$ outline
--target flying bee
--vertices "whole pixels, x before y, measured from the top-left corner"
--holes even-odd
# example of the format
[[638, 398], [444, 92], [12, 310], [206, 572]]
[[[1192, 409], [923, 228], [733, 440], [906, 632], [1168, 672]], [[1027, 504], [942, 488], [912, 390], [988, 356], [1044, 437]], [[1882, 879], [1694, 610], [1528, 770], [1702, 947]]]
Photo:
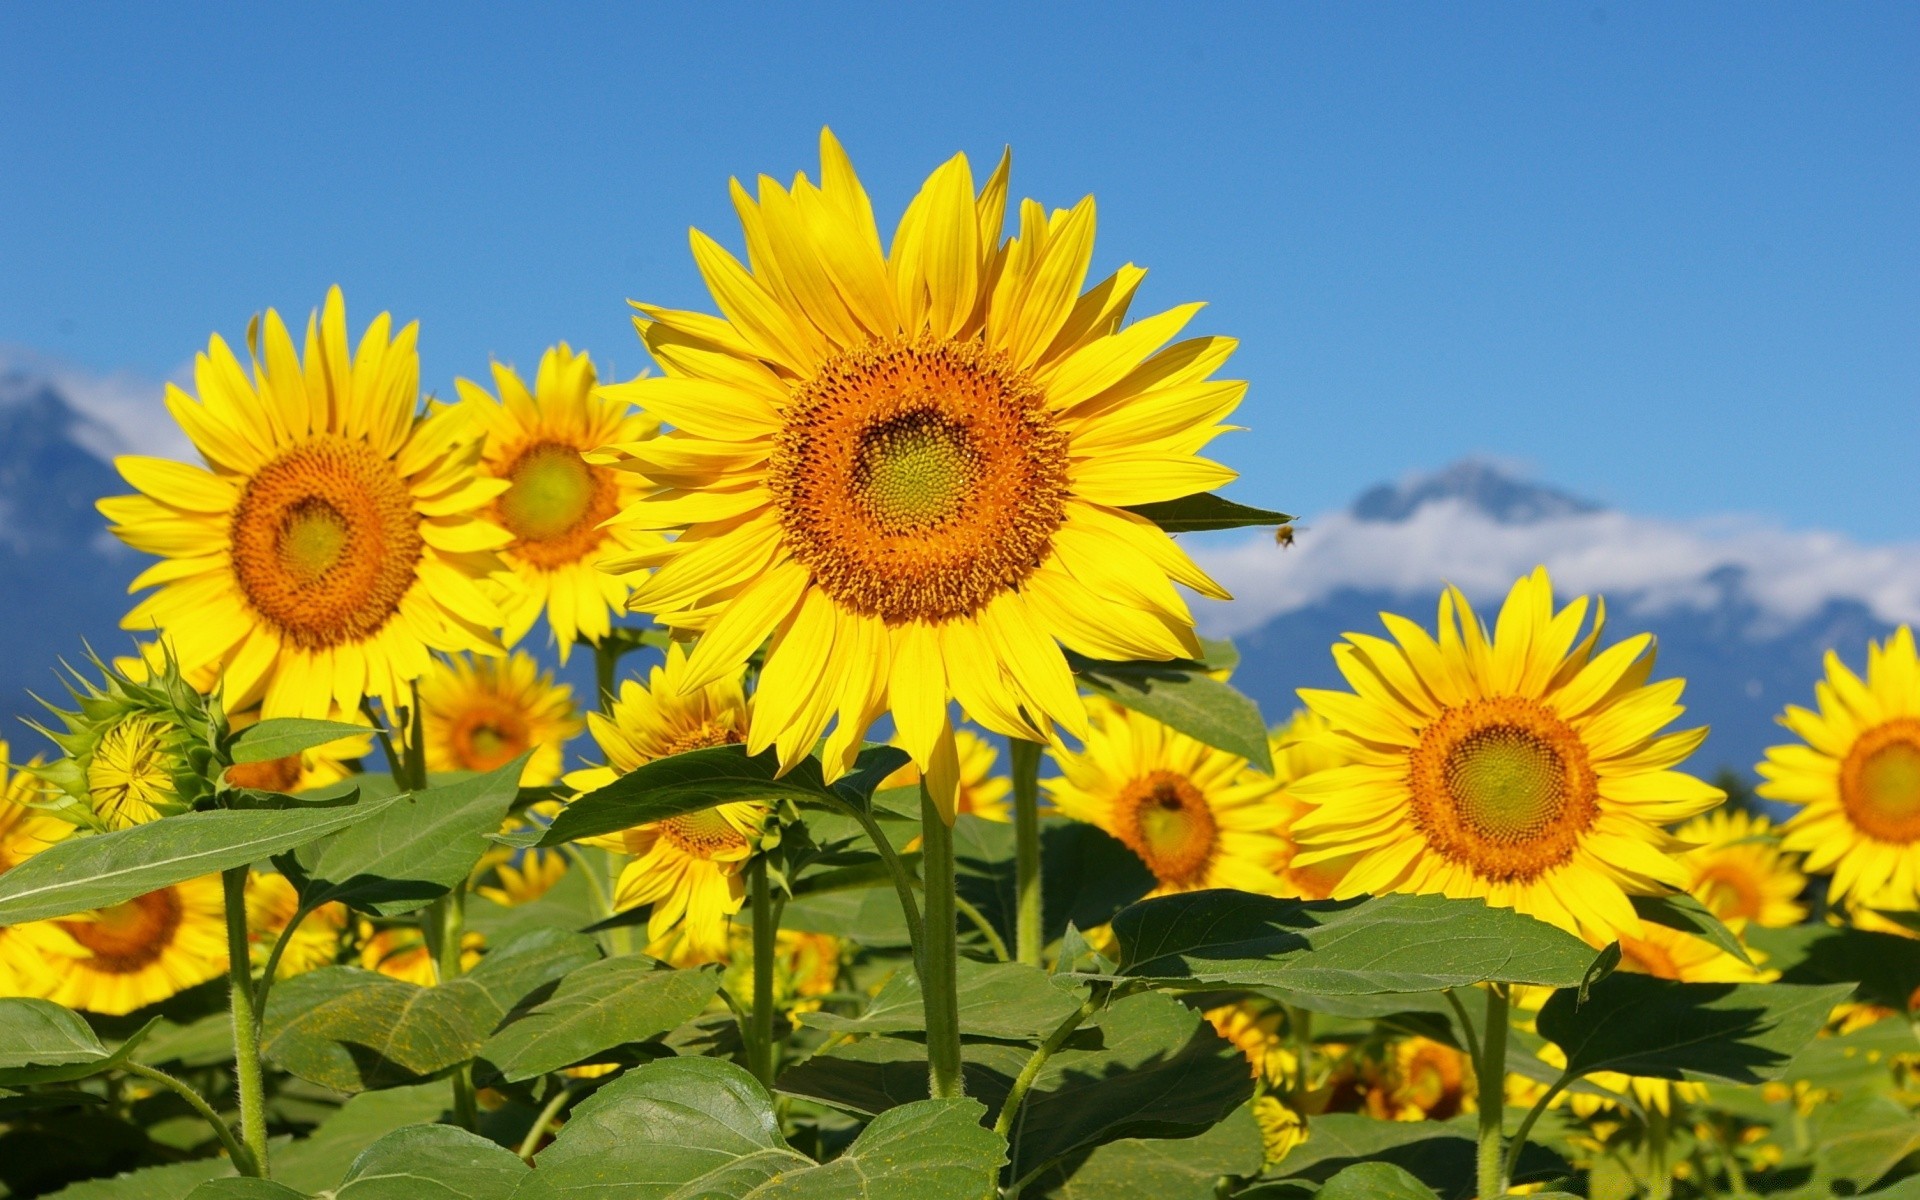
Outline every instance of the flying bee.
[[1306, 527], [1300, 527], [1291, 522], [1280, 524], [1275, 530], [1274, 539], [1277, 545], [1283, 549], [1294, 547], [1296, 532], [1305, 531]]

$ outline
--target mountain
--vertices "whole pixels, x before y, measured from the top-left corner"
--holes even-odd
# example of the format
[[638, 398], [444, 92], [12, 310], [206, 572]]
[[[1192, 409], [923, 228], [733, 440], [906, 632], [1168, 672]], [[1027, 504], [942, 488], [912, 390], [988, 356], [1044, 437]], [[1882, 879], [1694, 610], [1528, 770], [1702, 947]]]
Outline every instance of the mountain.
[[1481, 461], [1466, 461], [1438, 472], [1368, 489], [1348, 509], [1302, 521], [1294, 548], [1282, 550], [1268, 536], [1200, 548], [1195, 555], [1240, 598], [1200, 614], [1206, 631], [1235, 639], [1243, 659], [1234, 679], [1276, 723], [1297, 706], [1296, 687], [1343, 687], [1329, 650], [1345, 631], [1382, 633], [1378, 612], [1395, 611], [1432, 628], [1441, 582], [1457, 583], [1490, 621], [1510, 583], [1538, 563], [1550, 568], [1560, 599], [1596, 591], [1607, 599], [1609, 641], [1645, 630], [1657, 636], [1659, 673], [1687, 678], [1685, 724], [1706, 724], [1713, 730], [1691, 767], [1706, 774], [1727, 767], [1745, 774], [1783, 734], [1773, 719], [1787, 703], [1809, 704], [1828, 649], [1861, 670], [1867, 639], [1883, 637], [1899, 622], [1920, 620], [1920, 545], [1869, 548], [1830, 533], [1784, 530], [1759, 519], [1731, 517], [1679, 522], [1617, 512]]
[[27, 374], [0, 374], [0, 736], [28, 754], [44, 748], [39, 736], [19, 727], [18, 717], [45, 717], [29, 690], [51, 700], [66, 700], [55, 674], [61, 660], [81, 663], [88, 643], [107, 655], [124, 652], [129, 643], [116, 624], [129, 605], [124, 586], [139, 571], [142, 559], [110, 536], [93, 502], [101, 496], [128, 491], [116, 472], [87, 445], [101, 445], [102, 430], [53, 383]]

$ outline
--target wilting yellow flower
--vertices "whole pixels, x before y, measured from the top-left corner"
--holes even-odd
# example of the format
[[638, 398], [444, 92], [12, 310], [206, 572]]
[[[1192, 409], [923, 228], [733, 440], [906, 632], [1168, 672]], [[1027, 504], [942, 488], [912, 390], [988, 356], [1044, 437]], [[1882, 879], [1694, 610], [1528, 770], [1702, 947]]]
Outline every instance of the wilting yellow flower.
[[1312, 806], [1293, 797], [1288, 790], [1294, 783], [1317, 772], [1354, 761], [1342, 740], [1335, 737], [1325, 719], [1306, 709], [1298, 709], [1287, 724], [1269, 733], [1269, 745], [1277, 788], [1273, 800], [1274, 832], [1281, 843], [1274, 862], [1279, 895], [1315, 900], [1329, 898], [1356, 856], [1346, 856], [1304, 866], [1293, 865], [1299, 849], [1292, 827]]
[[1132, 849], [1159, 881], [1155, 894], [1221, 887], [1271, 894], [1280, 886], [1273, 869], [1284, 843], [1275, 832], [1274, 780], [1249, 769], [1244, 759], [1206, 745], [1145, 716], [1108, 702], [1089, 702], [1090, 724], [1082, 752], [1052, 751], [1062, 773], [1043, 782], [1055, 808], [1065, 816], [1097, 825]]
[[[967, 729], [957, 729], [955, 738], [959, 767], [955, 812], [969, 813], [987, 820], [1004, 823], [1012, 820], [1011, 792], [1012, 784], [1008, 777], [992, 775], [998, 752], [990, 741]], [[916, 786], [922, 778], [920, 769], [910, 762], [882, 780], [881, 788]]]
[[1869, 644], [1866, 680], [1851, 672], [1832, 651], [1826, 655], [1826, 678], [1814, 686], [1818, 711], [1790, 705], [1778, 720], [1802, 739], [1802, 744], [1771, 747], [1758, 769], [1765, 781], [1757, 789], [1761, 796], [1802, 807], [1784, 828], [1783, 848], [1806, 853], [1806, 870], [1833, 873], [1830, 896], [1871, 908], [1920, 908], [1920, 662], [1911, 628], [1902, 625], [1884, 644]]
[[1512, 587], [1491, 636], [1456, 588], [1440, 597], [1438, 641], [1409, 619], [1382, 614], [1394, 641], [1352, 633], [1333, 652], [1354, 693], [1301, 689], [1302, 698], [1328, 721], [1355, 761], [1297, 781], [1289, 793], [1316, 806], [1292, 827], [1304, 851], [1293, 860], [1296, 868], [1359, 853], [1335, 892], [1339, 897], [1404, 891], [1479, 898], [1547, 920], [1600, 946], [1642, 929], [1628, 896], [1678, 890], [1687, 878], [1674, 853], [1685, 847], [1660, 827], [1693, 816], [1725, 799], [1721, 791], [1672, 768], [1697, 748], [1707, 731], [1658, 732], [1680, 714], [1681, 679], [1648, 684], [1654, 661], [1650, 635], [1638, 635], [1596, 653], [1604, 606], [1582, 637], [1589, 603], [1583, 596], [1556, 613], [1548, 574], [1541, 567]]
[[1262, 1134], [1265, 1166], [1272, 1167], [1279, 1164], [1294, 1149], [1309, 1140], [1309, 1132], [1305, 1118], [1275, 1095], [1268, 1094], [1258, 1097], [1253, 1104], [1253, 1114]]
[[[12, 770], [8, 743], [0, 739], [0, 875], [68, 835], [75, 827], [31, 806], [45, 792], [45, 785], [31, 773]], [[46, 952], [53, 950], [72, 955], [83, 953], [56, 927], [44, 921], [27, 925], [0, 926], [0, 996], [44, 996], [53, 984]]]
[[1299, 1057], [1288, 1044], [1285, 1009], [1275, 1003], [1257, 1000], [1244, 1000], [1207, 1010], [1203, 1014], [1219, 1035], [1239, 1049], [1248, 1062], [1251, 1073], [1271, 1086], [1284, 1089], [1293, 1085], [1299, 1072]]
[[[439, 970], [421, 929], [411, 925], [392, 925], [378, 929], [364, 919], [359, 923], [360, 961], [362, 967], [394, 978], [424, 986], [433, 986], [439, 981]], [[470, 971], [481, 960], [486, 943], [483, 935], [476, 931], [465, 930], [461, 942], [462, 972]]]
[[560, 778], [564, 745], [583, 728], [569, 685], [556, 684], [531, 656], [518, 650], [503, 658], [472, 658], [463, 654], [437, 661], [420, 686], [427, 766], [433, 772], [492, 771], [530, 750], [534, 751], [520, 775], [522, 786], [545, 786]]
[[837, 713], [824, 756], [830, 778], [847, 770], [871, 721], [891, 709], [905, 747], [950, 804], [935, 757], [954, 697], [973, 721], [995, 732], [1042, 741], [1052, 722], [1080, 734], [1085, 716], [1059, 643], [1094, 658], [1162, 660], [1201, 653], [1175, 580], [1216, 598], [1224, 595], [1159, 528], [1124, 507], [1197, 494], [1236, 477], [1198, 454], [1241, 400], [1244, 383], [1208, 379], [1233, 349], [1230, 339], [1204, 338], [1169, 345], [1199, 306], [1122, 324], [1143, 272], [1130, 265], [1083, 293], [1096, 220], [1091, 198], [1061, 213], [1023, 202], [1018, 237], [1002, 241], [1008, 162], [976, 193], [966, 156], [956, 155], [928, 178], [884, 252], [867, 197], [838, 141], [822, 132], [822, 183], [760, 181], [758, 201], [734, 184], [750, 257], [746, 267], [698, 231], [692, 249], [723, 317], [642, 306], [641, 334], [666, 376], [603, 389], [658, 416], [673, 432], [614, 450], [658, 489], [626, 509], [619, 523], [680, 536], [619, 566], [660, 570], [637, 585], [629, 606], [700, 637], [690, 683], [729, 677], [770, 636], [748, 747], [776, 746], [786, 767], [806, 756]]
[[[758, 801], [739, 801], [657, 822], [588, 841], [633, 856], [615, 884], [615, 909], [652, 904], [647, 937], [656, 942], [684, 921], [694, 952], [715, 960], [726, 954], [728, 919], [741, 907], [745, 892], [741, 871], [770, 807]], [[688, 658], [677, 643], [669, 646], [665, 663], [652, 669], [647, 685], [625, 680], [610, 715], [589, 714], [589, 729], [606, 758], [607, 766], [568, 773], [565, 783], [580, 792], [596, 789], [648, 762], [683, 751], [742, 742], [750, 714], [739, 674], [693, 684]]]
[[603, 445], [641, 442], [658, 432], [658, 422], [623, 403], [594, 393], [598, 380], [590, 358], [562, 343], [543, 354], [532, 390], [512, 368], [495, 362], [492, 371], [498, 397], [464, 378], [455, 381], [465, 409], [483, 435], [482, 473], [509, 484], [494, 502], [489, 516], [513, 536], [500, 555], [513, 574], [499, 596], [508, 645], [520, 640], [544, 611], [564, 664], [577, 637], [597, 644], [611, 629], [610, 613], [624, 608], [628, 588], [598, 567], [602, 559], [659, 544], [660, 536], [630, 527], [609, 527], [604, 523], [647, 488], [638, 476], [589, 461], [586, 455]]
[[369, 694], [389, 707], [408, 702], [408, 683], [426, 673], [430, 651], [493, 648], [500, 614], [474, 581], [499, 566], [493, 551], [509, 541], [506, 532], [480, 517], [488, 502], [507, 485], [476, 473], [477, 450], [458, 411], [420, 416], [415, 324], [390, 335], [390, 317], [379, 315], [350, 354], [343, 298], [336, 287], [307, 329], [304, 365], [278, 313], [266, 312], [251, 378], [217, 334], [196, 361], [197, 401], [169, 384], [166, 404], [208, 464], [204, 467], [142, 456], [121, 456], [115, 465], [141, 494], [103, 499], [98, 506], [127, 545], [163, 558], [132, 585], [159, 589], [126, 614], [123, 629], [160, 630], [189, 678], [207, 691], [218, 681], [229, 708], [261, 704], [267, 717], [351, 714]]
[[[256, 972], [263, 971], [276, 943], [298, 910], [298, 891], [280, 874], [255, 871], [251, 873], [246, 894], [247, 922], [251, 965]], [[336, 963], [349, 917], [345, 906], [336, 902], [323, 905], [305, 917], [289, 939], [276, 968], [276, 979], [283, 979]]]
[[43, 947], [52, 979], [47, 998], [69, 1007], [109, 1015], [125, 1014], [225, 974], [228, 965], [223, 887], [219, 875], [208, 875], [156, 890], [120, 904], [47, 923], [64, 933], [79, 953], [51, 944]]
[[[284, 793], [297, 793], [318, 789], [340, 781], [354, 773], [353, 763], [371, 752], [372, 736], [370, 732], [366, 737], [351, 737], [276, 759], [230, 766], [225, 773], [225, 782], [236, 787]], [[237, 732], [257, 723], [260, 718], [257, 709], [229, 716], [232, 729]]]
[[1681, 858], [1690, 878], [1686, 889], [1724, 921], [1738, 923], [1750, 921], [1765, 927], [1786, 927], [1800, 922], [1807, 911], [1795, 901], [1807, 882], [1790, 856], [1782, 852], [1770, 822], [1765, 816], [1722, 808], [1698, 817], [1675, 832], [1678, 839], [1696, 845]]

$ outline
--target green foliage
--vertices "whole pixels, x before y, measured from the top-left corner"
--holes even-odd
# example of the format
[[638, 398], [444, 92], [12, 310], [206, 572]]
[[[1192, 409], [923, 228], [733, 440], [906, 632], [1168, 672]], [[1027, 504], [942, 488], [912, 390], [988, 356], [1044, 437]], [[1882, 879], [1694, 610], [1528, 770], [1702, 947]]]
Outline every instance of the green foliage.
[[61, 1006], [44, 1000], [13, 997], [0, 997], [0, 1071], [34, 1067], [54, 1067], [98, 1062], [107, 1058], [109, 1053], [90, 1026], [77, 1014]]
[[271, 761], [349, 738], [366, 736], [374, 731], [365, 726], [333, 721], [304, 718], [274, 718], [259, 722], [236, 735], [230, 743], [232, 762], [239, 764]]
[[1068, 658], [1079, 683], [1086, 689], [1165, 724], [1201, 742], [1239, 756], [1261, 771], [1273, 771], [1266, 722], [1252, 700], [1227, 684], [1210, 677], [1211, 664], [1184, 660], [1121, 662], [1099, 661], [1069, 653]]
[[[984, 963], [962, 958], [958, 964], [961, 1031], [972, 1036], [1013, 1040], [1040, 1040], [1078, 1009], [1084, 996], [1068, 981], [1034, 967], [1011, 963]], [[925, 1031], [924, 1002], [918, 976], [907, 969], [895, 973], [859, 1016], [853, 1017], [827, 1012], [800, 1014], [803, 1025], [839, 1033], [888, 1034]]]
[[1129, 506], [1129, 510], [1153, 522], [1169, 533], [1210, 531], [1286, 524], [1294, 519], [1291, 515], [1240, 504], [1211, 493], [1199, 493], [1175, 500]]
[[546, 998], [514, 1014], [480, 1047], [479, 1056], [492, 1066], [488, 1076], [515, 1083], [590, 1060], [612, 1048], [659, 1037], [698, 1015], [713, 997], [720, 983], [718, 966], [678, 971], [640, 955], [627, 955], [592, 963], [563, 976]]

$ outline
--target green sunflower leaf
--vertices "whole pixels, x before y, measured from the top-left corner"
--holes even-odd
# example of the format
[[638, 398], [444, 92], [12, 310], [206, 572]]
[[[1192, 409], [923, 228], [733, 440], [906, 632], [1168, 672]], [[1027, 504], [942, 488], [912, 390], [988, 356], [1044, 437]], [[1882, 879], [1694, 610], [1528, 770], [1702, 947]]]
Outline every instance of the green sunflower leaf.
[[1362, 1163], [1346, 1168], [1326, 1182], [1317, 1194], [1317, 1200], [1440, 1200], [1439, 1195], [1406, 1170], [1389, 1163]]
[[[1012, 963], [986, 963], [961, 957], [958, 961], [958, 993], [962, 1034], [1013, 1040], [1038, 1040], [1049, 1034], [1080, 1007], [1083, 991], [1067, 980], [1048, 975], [1038, 967]], [[894, 974], [858, 1018], [822, 1011], [797, 1014], [799, 1023], [808, 1027], [855, 1034], [922, 1032], [925, 1028], [923, 994], [916, 973], [905, 969]]]
[[1116, 915], [1111, 928], [1121, 947], [1117, 978], [1162, 985], [1285, 989], [1320, 996], [1437, 991], [1491, 980], [1558, 987], [1579, 986], [1594, 958], [1594, 951], [1579, 939], [1547, 923], [1473, 899], [1398, 894], [1339, 901], [1281, 900], [1230, 890], [1211, 890], [1148, 899]]
[[1781, 1078], [1794, 1057], [1821, 1028], [1833, 1006], [1851, 995], [1850, 985], [1806, 986], [1775, 984], [1680, 983], [1622, 971], [1592, 985], [1584, 1005], [1571, 990], [1557, 991], [1539, 1012], [1538, 1032], [1565, 1051], [1570, 1076], [1605, 1071], [1665, 1079], [1754, 1084]]
[[981, 1200], [1004, 1159], [1004, 1142], [980, 1123], [985, 1109], [975, 1100], [921, 1100], [877, 1117], [832, 1163], [820, 1164], [786, 1145], [770, 1094], [751, 1076], [733, 1064], [707, 1058], [675, 1058], [638, 1066], [575, 1107], [555, 1142], [540, 1154], [513, 1200], [662, 1200], [683, 1196], [737, 1197], [758, 1200], [837, 1200], [856, 1195], [875, 1200]]
[[351, 806], [284, 810], [214, 811], [182, 813], [114, 832], [68, 838], [38, 853], [0, 877], [0, 925], [17, 924], [108, 907], [185, 880], [263, 860], [379, 816], [402, 799], [395, 797], [365, 797]]
[[1643, 920], [1699, 937], [1749, 966], [1754, 965], [1747, 949], [1738, 936], [1699, 900], [1686, 892], [1667, 895], [1644, 895], [1631, 897], [1636, 914]]
[[1197, 1137], [1173, 1139], [1124, 1139], [1069, 1156], [1030, 1183], [1021, 1195], [1047, 1200], [1217, 1200], [1217, 1182], [1223, 1177], [1247, 1177], [1259, 1173], [1264, 1155], [1263, 1138], [1248, 1106], [1243, 1106]]
[[0, 1070], [31, 1067], [61, 1066], [97, 1062], [107, 1058], [109, 1053], [92, 1029], [78, 1013], [47, 1000], [13, 997], [0, 998]]
[[105, 1178], [75, 1183], [55, 1193], [56, 1200], [185, 1200], [199, 1186], [209, 1180], [234, 1175], [232, 1164], [224, 1158], [204, 1158], [158, 1166], [151, 1166]]
[[1266, 723], [1256, 704], [1230, 685], [1210, 677], [1208, 664], [1189, 660], [1116, 662], [1092, 659], [1068, 652], [1068, 661], [1081, 687], [1158, 721], [1205, 744], [1246, 759], [1256, 769], [1269, 773], [1273, 770]]
[[1199, 493], [1174, 500], [1128, 506], [1128, 510], [1151, 521], [1167, 533], [1198, 532], [1250, 527], [1283, 525], [1295, 519], [1290, 515], [1240, 504], [1211, 493]]
[[491, 1141], [450, 1125], [424, 1124], [397, 1129], [376, 1141], [355, 1159], [342, 1182], [331, 1194], [334, 1200], [508, 1200], [531, 1169], [514, 1153]]
[[243, 1177], [213, 1179], [201, 1184], [186, 1196], [186, 1200], [310, 1200], [307, 1194], [266, 1179]]
[[[1337, 1113], [1311, 1118], [1309, 1138], [1267, 1172], [1271, 1178], [1329, 1181], [1361, 1164], [1389, 1165], [1405, 1171], [1424, 1185], [1450, 1198], [1473, 1195], [1476, 1161], [1476, 1118], [1460, 1117], [1445, 1121], [1383, 1121], [1357, 1114]], [[1566, 1175], [1572, 1170], [1566, 1160], [1546, 1147], [1530, 1143], [1523, 1152], [1515, 1174], [1514, 1183], [1534, 1182]]]
[[560, 979], [550, 995], [512, 1017], [487, 1040], [477, 1056], [493, 1068], [482, 1076], [516, 1083], [589, 1060], [591, 1056], [617, 1046], [654, 1039], [696, 1017], [716, 994], [721, 980], [718, 965], [678, 971], [645, 956], [634, 954], [602, 960], [578, 969]]
[[1864, 1193], [1901, 1162], [1920, 1149], [1920, 1120], [1895, 1100], [1885, 1096], [1854, 1095], [1820, 1107], [1814, 1115], [1813, 1140], [1821, 1175], [1830, 1182], [1845, 1181], [1853, 1194]]
[[231, 743], [232, 759], [235, 764], [244, 764], [271, 761], [352, 737], [371, 736], [376, 731], [366, 726], [334, 721], [299, 718], [272, 718], [260, 722], [242, 731]]

